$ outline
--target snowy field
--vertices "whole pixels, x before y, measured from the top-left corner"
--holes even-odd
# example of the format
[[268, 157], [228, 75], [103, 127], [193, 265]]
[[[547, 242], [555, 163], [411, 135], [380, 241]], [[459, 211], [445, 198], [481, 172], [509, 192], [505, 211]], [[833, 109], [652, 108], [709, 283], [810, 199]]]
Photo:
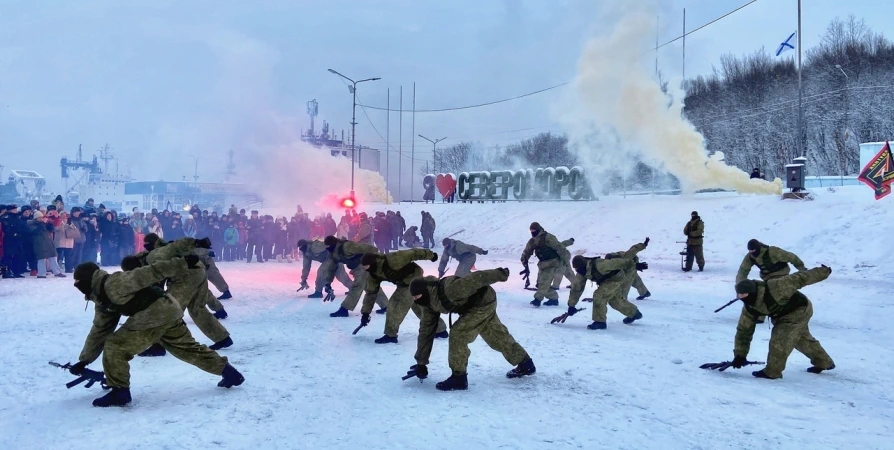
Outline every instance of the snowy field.
[[[701, 196], [607, 197], [593, 203], [525, 203], [392, 206], [416, 226], [422, 209], [432, 212], [438, 223], [436, 240], [463, 229], [456, 238], [490, 249], [490, 256], [479, 259], [478, 268], [509, 266], [514, 274], [507, 283], [497, 285], [500, 317], [539, 368], [536, 376], [510, 381], [503, 374], [512, 367], [480, 340], [472, 344], [468, 392], [438, 392], [433, 384], [449, 376], [446, 341], [436, 341], [428, 381], [399, 380], [413, 362], [418, 321], [411, 313], [402, 326], [398, 345], [374, 345], [383, 332], [384, 316], [374, 315], [372, 324], [353, 337], [360, 309], [347, 320], [327, 317], [340, 303], [324, 304], [297, 294], [299, 264], [221, 263], [235, 298], [225, 302], [235, 346], [222, 351], [248, 380], [230, 391], [215, 387], [219, 379], [172, 358], [135, 359], [132, 364], [132, 405], [122, 409], [94, 409], [89, 402], [103, 392], [97, 387], [64, 389], [71, 376], [47, 365], [47, 361], [74, 362], [93, 318], [69, 280], [0, 280], [0, 352], [3, 368], [0, 389], [0, 449], [198, 448], [341, 448], [434, 449], [521, 448], [796, 449], [891, 449], [894, 436], [894, 384], [890, 375], [894, 356], [894, 280], [888, 259], [894, 204], [891, 199], [875, 202], [866, 187], [849, 187], [833, 192], [819, 190], [813, 202], [781, 201], [774, 197], [716, 194]], [[810, 268], [824, 262], [835, 270], [829, 280], [802, 291], [815, 303], [811, 330], [835, 360], [838, 369], [817, 376], [805, 372], [809, 361], [795, 351], [782, 380], [756, 380], [749, 373], [757, 367], [720, 373], [698, 369], [700, 363], [730, 360], [739, 307], [712, 312], [734, 296], [733, 279], [750, 237], [796, 252]], [[569, 290], [561, 289], [561, 307], [531, 308], [531, 292], [523, 290], [518, 259], [533, 219], [560, 238], [576, 237], [574, 250], [591, 255], [625, 249], [649, 235], [652, 244], [639, 256], [651, 266], [642, 276], [654, 296], [637, 303], [645, 318], [627, 327], [620, 314], [609, 308], [607, 331], [589, 331], [590, 308], [560, 325], [549, 325], [550, 319], [564, 311]], [[705, 221], [706, 272], [680, 272], [681, 232], [691, 210], [698, 210]], [[749, 359], [765, 360], [770, 328], [759, 325]], [[423, 263], [426, 273], [436, 273], [436, 263]], [[202, 343], [211, 343], [190, 326]]]

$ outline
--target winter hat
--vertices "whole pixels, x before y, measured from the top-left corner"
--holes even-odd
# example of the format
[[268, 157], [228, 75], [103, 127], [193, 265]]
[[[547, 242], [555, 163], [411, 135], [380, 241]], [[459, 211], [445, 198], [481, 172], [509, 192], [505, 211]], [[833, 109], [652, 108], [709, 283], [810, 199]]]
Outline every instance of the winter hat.
[[451, 244], [452, 240], [448, 238], [444, 238], [442, 241], [442, 245], [445, 247], [449, 246]]
[[[30, 205], [23, 205], [21, 208], [21, 212], [23, 213], [27, 211], [29, 211], [33, 209]], [[16, 205], [10, 205], [13, 206], [13, 210], [15, 206]]]
[[54, 205], [49, 205], [46, 207], [47, 211], [54, 211], [56, 210], [56, 206]]
[[370, 266], [370, 268], [374, 268], [376, 265], [377, 259], [377, 255], [372, 253], [365, 253], [361, 258], [361, 265], [366, 266]]
[[739, 294], [745, 293], [748, 294], [753, 294], [758, 291], [758, 287], [757, 283], [753, 280], [743, 280], [736, 284], [735, 287], [736, 293]]
[[587, 263], [587, 258], [581, 255], [577, 255], [571, 259], [572, 266], [578, 274], [584, 275], [586, 273]]
[[308, 244], [307, 240], [303, 239], [299, 239], [301, 240], [298, 240], [297, 245], [298, 249], [302, 251], [306, 251]]
[[39, 219], [44, 217], [44, 215], [41, 211], [37, 210], [39, 211], [34, 212], [33, 217], [35, 219]]
[[529, 227], [530, 230], [534, 230], [541, 231], [543, 230], [542, 226], [537, 222], [532, 222], [530, 226]]
[[77, 212], [81, 212], [84, 210], [80, 207], [76, 206], [71, 209], [71, 213]]
[[100, 203], [99, 208], [102, 209], [106, 209], [105, 205], [102, 203]]
[[144, 245], [146, 249], [151, 251], [157, 247], [162, 247], [163, 243], [162, 239], [155, 233], [150, 233], [144, 236]]
[[759, 241], [755, 239], [752, 239], [748, 241], [747, 245], [747, 249], [751, 252], [758, 250], [764, 246], [764, 244]]
[[336, 245], [338, 243], [338, 239], [334, 236], [330, 235], [331, 236], [327, 236], [324, 240], [324, 244], [328, 247], [331, 247]]
[[699, 217], [699, 213], [696, 211], [692, 211], [691, 214], [692, 217], [697, 217], [695, 218]]
[[100, 270], [99, 266], [95, 263], [91, 262], [85, 262], [78, 265], [75, 269], [73, 274], [73, 278], [77, 281], [91, 281], [93, 275], [96, 271]]
[[433, 281], [438, 280], [435, 278], [430, 276], [428, 277], [422, 277], [413, 279], [410, 283], [409, 288], [410, 294], [413, 296], [420, 295], [424, 295], [428, 293], [428, 283], [430, 278]]

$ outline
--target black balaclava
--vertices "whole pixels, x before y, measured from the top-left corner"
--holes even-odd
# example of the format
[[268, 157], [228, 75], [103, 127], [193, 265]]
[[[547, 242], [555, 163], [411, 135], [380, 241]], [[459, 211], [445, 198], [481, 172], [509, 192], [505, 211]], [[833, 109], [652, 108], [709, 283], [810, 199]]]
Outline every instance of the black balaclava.
[[758, 285], [756, 281], [752, 280], [743, 280], [735, 285], [735, 290], [738, 295], [744, 293], [749, 295], [744, 299], [742, 299], [745, 304], [752, 305], [755, 303], [757, 299]]
[[539, 235], [543, 230], [542, 226], [537, 222], [532, 222], [529, 228], [531, 232], [532, 237], [535, 237]]
[[306, 252], [307, 251], [308, 243], [306, 240], [302, 239], [297, 242], [297, 246], [300, 251], [302, 252]]
[[431, 302], [430, 294], [428, 290], [428, 281], [424, 278], [416, 278], [411, 281], [409, 288], [411, 296], [421, 295], [420, 299], [414, 299], [415, 303], [422, 305], [429, 306]]
[[162, 239], [155, 233], [148, 233], [144, 238], [144, 246], [147, 251], [151, 251], [157, 248], [162, 246]]
[[334, 252], [336, 246], [338, 242], [338, 238], [334, 237], [336, 236], [328, 236], [324, 239], [324, 243], [330, 252]]
[[747, 248], [749, 252], [756, 256], [759, 254], [759, 250], [765, 245], [756, 239], [750, 239], [747, 244]]
[[450, 246], [452, 242], [452, 240], [448, 238], [444, 238], [442, 241], [442, 244], [444, 248], [446, 248]]
[[73, 275], [75, 282], [74, 284], [77, 289], [85, 295], [85, 297], [89, 297], [92, 292], [92, 277], [96, 271], [100, 270], [99, 266], [95, 263], [91, 262], [85, 262], [78, 265], [75, 269]]
[[581, 255], [577, 255], [572, 258], [572, 266], [577, 273], [581, 275], [586, 275], [587, 265], [588, 263], [587, 258]]
[[374, 270], [377, 265], [377, 255], [372, 253], [365, 253], [361, 258], [360, 262], [362, 266], [369, 266], [369, 271]]

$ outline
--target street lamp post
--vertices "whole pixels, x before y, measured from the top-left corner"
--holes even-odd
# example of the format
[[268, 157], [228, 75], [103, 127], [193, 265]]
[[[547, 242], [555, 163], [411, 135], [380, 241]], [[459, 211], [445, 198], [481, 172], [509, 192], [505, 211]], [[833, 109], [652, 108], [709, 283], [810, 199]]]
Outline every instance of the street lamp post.
[[[843, 69], [841, 65], [837, 64], [835, 66], [845, 77], [845, 94], [846, 92], [845, 103], [846, 107], [845, 114], [845, 123], [844, 140], [843, 144], [846, 151], [847, 147], [847, 142], [849, 131], [849, 77]], [[846, 155], [845, 153], [844, 158], [844, 163], [840, 169], [841, 182], [843, 187], [843, 173], [846, 169]]]
[[368, 81], [380, 80], [382, 78], [371, 78], [355, 81], [332, 69], [328, 69], [328, 71], [345, 79], [352, 83], [348, 90], [353, 94], [352, 119], [351, 126], [352, 124], [351, 147], [352, 158], [351, 175], [351, 186], [350, 197], [354, 199], [354, 176], [355, 154], [355, 137], [356, 115], [356, 88], [357, 84]]
[[433, 171], [437, 173], [436, 158], [436, 147], [437, 143], [445, 139], [446, 139], [446, 137], [435, 140], [430, 139], [420, 134], [418, 136], [432, 143], [433, 145]]

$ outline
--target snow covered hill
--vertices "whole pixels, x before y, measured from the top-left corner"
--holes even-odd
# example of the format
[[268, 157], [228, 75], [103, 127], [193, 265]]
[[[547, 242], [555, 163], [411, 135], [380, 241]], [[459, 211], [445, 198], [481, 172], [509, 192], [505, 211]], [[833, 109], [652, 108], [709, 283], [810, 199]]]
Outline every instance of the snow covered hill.
[[[517, 381], [504, 378], [509, 365], [479, 339], [472, 346], [468, 392], [441, 393], [433, 385], [448, 376], [445, 341], [436, 342], [428, 381], [399, 380], [413, 362], [418, 321], [411, 314], [402, 325], [399, 345], [375, 345], [385, 321], [381, 315], [354, 337], [360, 314], [342, 320], [327, 317], [337, 306], [297, 295], [298, 264], [221, 263], [235, 298], [225, 303], [231, 318], [224, 321], [237, 344], [222, 352], [247, 376], [246, 384], [228, 391], [215, 387], [217, 379], [171, 357], [132, 361], [133, 404], [126, 409], [100, 410], [89, 405], [101, 390], [63, 387], [72, 377], [46, 364], [51, 359], [63, 362], [75, 359], [93, 318], [69, 280], [0, 280], [0, 352], [4, 369], [0, 392], [0, 447], [5, 448], [376, 448], [399, 449], [555, 448], [705, 449], [728, 448], [889, 448], [894, 432], [894, 384], [891, 380], [894, 279], [886, 257], [894, 248], [885, 238], [894, 220], [894, 204], [888, 199], [876, 203], [865, 187], [818, 192], [813, 202], [780, 201], [775, 197], [734, 195], [607, 197], [593, 203], [543, 203], [391, 205], [418, 226], [420, 209], [432, 212], [438, 223], [435, 240], [464, 229], [455, 237], [491, 250], [490, 256], [479, 259], [478, 268], [511, 267], [513, 276], [498, 288], [500, 318], [537, 364], [538, 374]], [[749, 370], [707, 371], [697, 368], [702, 363], [731, 359], [738, 307], [712, 312], [733, 296], [732, 282], [750, 237], [796, 252], [809, 267], [825, 263], [835, 269], [830, 280], [804, 289], [816, 309], [810, 328], [835, 360], [838, 369], [818, 376], [803, 372], [810, 362], [795, 351], [782, 380], [754, 380]], [[625, 249], [649, 235], [652, 244], [640, 257], [651, 264], [643, 277], [654, 297], [636, 302], [645, 318], [630, 326], [621, 324], [622, 316], [609, 308], [607, 331], [589, 331], [589, 309], [558, 326], [548, 321], [563, 312], [568, 290], [561, 290], [562, 307], [533, 309], [519, 276], [519, 257], [534, 219], [561, 238], [576, 237], [574, 249], [590, 255]], [[705, 273], [681, 273], [679, 263], [683, 227], [691, 210], [698, 210], [706, 223]], [[750, 359], [765, 360], [770, 329], [766, 324], [757, 330]], [[424, 263], [427, 273], [434, 273], [436, 263]], [[209, 341], [190, 325], [200, 342]]]

